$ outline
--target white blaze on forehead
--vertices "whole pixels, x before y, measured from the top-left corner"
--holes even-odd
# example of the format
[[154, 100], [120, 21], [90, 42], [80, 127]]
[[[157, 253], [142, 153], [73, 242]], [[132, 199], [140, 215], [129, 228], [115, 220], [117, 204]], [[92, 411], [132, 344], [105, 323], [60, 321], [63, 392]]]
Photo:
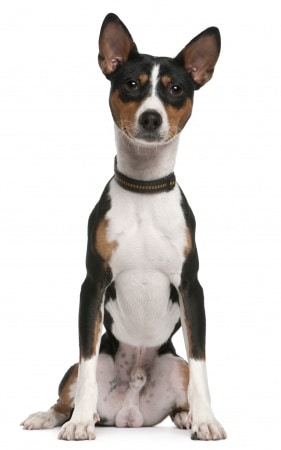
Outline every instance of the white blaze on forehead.
[[151, 74], [151, 86], [152, 84], [151, 97], [156, 96], [156, 89], [159, 77], [159, 72], [160, 66], [157, 64], [153, 66]]

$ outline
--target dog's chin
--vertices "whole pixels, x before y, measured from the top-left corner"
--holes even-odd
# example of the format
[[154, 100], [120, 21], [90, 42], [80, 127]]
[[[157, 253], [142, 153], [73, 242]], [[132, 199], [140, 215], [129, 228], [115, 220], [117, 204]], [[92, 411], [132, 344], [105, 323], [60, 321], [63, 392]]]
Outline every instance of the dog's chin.
[[151, 148], [160, 147], [172, 141], [175, 137], [176, 136], [167, 136], [163, 134], [152, 132], [154, 133], [144, 132], [138, 132], [134, 134], [130, 134], [122, 130], [123, 132], [126, 136], [134, 145], [145, 146], [146, 148], [151, 147]]
[[165, 142], [165, 139], [159, 135], [158, 134], [150, 133], [139, 133], [132, 139], [143, 142], [146, 145], [155, 145], [160, 144]]

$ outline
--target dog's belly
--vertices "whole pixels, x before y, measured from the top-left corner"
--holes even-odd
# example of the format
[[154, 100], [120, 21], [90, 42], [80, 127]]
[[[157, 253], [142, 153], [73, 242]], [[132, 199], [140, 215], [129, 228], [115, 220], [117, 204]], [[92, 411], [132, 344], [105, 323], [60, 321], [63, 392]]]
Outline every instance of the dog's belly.
[[179, 308], [179, 304], [170, 300], [170, 282], [167, 276], [160, 272], [155, 271], [149, 272], [137, 270], [132, 270], [121, 273], [115, 278], [116, 298], [110, 301], [105, 305], [113, 320], [112, 327], [112, 332], [119, 341], [127, 343], [137, 347], [145, 347], [158, 346], [167, 341], [173, 332], [180, 316]]
[[190, 245], [186, 224], [181, 206], [181, 195], [178, 186], [171, 192], [152, 195], [144, 195], [136, 194], [125, 191], [113, 180], [110, 187], [111, 207], [106, 217], [108, 221], [107, 237], [109, 242], [115, 242], [115, 247], [109, 263], [112, 271], [116, 294], [116, 298], [109, 300], [105, 307], [113, 319], [112, 330], [117, 339], [135, 346], [159, 346], [170, 337], [180, 317], [179, 304], [170, 298], [171, 284], [177, 291], [180, 284], [182, 267], [185, 257], [186, 248]]
[[[186, 404], [186, 381], [183, 376], [187, 369], [186, 363], [180, 358], [169, 353], [159, 356], [157, 349], [153, 348], [137, 350], [133, 347], [120, 343], [114, 359], [109, 355], [100, 353], [97, 368], [97, 378], [99, 391], [98, 402], [98, 411], [102, 425], [115, 425], [124, 427], [131, 426], [140, 426], [140, 424], [128, 424], [128, 412], [133, 406], [134, 415], [143, 416], [143, 426], [153, 426], [162, 420], [175, 409], [177, 404]], [[130, 383], [133, 378], [133, 373], [141, 372], [144, 377], [143, 385], [138, 388], [135, 384], [130, 390]], [[131, 389], [131, 399], [127, 396]], [[124, 414], [122, 419], [122, 409]]]

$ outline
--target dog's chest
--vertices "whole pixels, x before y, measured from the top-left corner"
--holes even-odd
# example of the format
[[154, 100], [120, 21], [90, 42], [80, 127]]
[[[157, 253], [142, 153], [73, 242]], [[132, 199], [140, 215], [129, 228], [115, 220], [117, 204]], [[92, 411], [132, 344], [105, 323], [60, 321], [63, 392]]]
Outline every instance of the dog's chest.
[[[110, 189], [111, 207], [106, 217], [108, 219], [107, 240], [116, 244], [110, 260], [110, 264], [114, 278], [124, 271], [140, 270], [144, 272], [151, 271], [160, 271], [170, 278], [180, 275], [182, 266], [185, 256], [186, 249], [189, 245], [187, 228], [181, 206], [181, 195], [178, 186], [172, 192], [143, 195], [129, 192], [118, 186], [113, 179]], [[170, 282], [175, 283], [174, 279]]]
[[109, 263], [111, 268], [116, 290], [116, 298], [107, 301], [106, 308], [113, 320], [112, 331], [118, 339], [136, 346], [143, 346], [159, 345], [166, 341], [172, 333], [180, 315], [178, 303], [171, 299], [171, 284], [177, 289], [180, 283], [182, 266], [185, 259], [185, 250], [189, 244], [187, 229], [181, 205], [181, 195], [178, 186], [168, 193], [161, 193], [146, 195], [132, 193], [124, 190], [113, 180], [110, 187], [111, 208], [106, 215], [108, 225], [107, 232], [107, 240], [115, 245]]

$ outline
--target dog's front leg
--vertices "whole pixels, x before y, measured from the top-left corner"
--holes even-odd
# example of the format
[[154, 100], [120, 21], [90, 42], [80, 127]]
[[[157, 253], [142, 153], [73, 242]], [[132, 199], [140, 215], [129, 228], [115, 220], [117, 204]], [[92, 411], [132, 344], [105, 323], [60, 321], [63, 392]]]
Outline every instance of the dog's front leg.
[[192, 425], [191, 435], [192, 439], [209, 440], [216, 440], [226, 438], [226, 434], [223, 428], [216, 419], [211, 408], [211, 404], [207, 378], [206, 364], [205, 359], [205, 339], [206, 325], [203, 290], [197, 278], [198, 262], [196, 247], [183, 268], [182, 278], [180, 290], [181, 294], [181, 318], [189, 363], [190, 377], [188, 391], [188, 399], [190, 406], [190, 410]]
[[79, 317], [79, 332], [80, 358], [77, 385], [75, 399], [75, 405], [72, 417], [62, 428], [59, 434], [59, 439], [70, 440], [90, 440], [95, 439], [95, 422], [99, 419], [97, 411], [97, 398], [98, 394], [97, 389], [96, 374], [96, 370], [103, 320], [103, 291], [102, 287], [103, 283], [96, 282], [92, 277], [88, 276], [82, 286], [81, 291]]

